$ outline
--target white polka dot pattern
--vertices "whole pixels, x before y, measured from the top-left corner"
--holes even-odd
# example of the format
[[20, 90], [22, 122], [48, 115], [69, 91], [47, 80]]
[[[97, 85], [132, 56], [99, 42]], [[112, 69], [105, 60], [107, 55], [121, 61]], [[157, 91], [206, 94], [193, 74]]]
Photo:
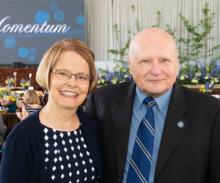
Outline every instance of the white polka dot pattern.
[[69, 183], [86, 182], [98, 182], [97, 176], [91, 155], [82, 132], [80, 128], [71, 132], [60, 132], [50, 128], [44, 127], [43, 131], [44, 133], [44, 164], [45, 170], [48, 174], [52, 182], [56, 183], [65, 182]]

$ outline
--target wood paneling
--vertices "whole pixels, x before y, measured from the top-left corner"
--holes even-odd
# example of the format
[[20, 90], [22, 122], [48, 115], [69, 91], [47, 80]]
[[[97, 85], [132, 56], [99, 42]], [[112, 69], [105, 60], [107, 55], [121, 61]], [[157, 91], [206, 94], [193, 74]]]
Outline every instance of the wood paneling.
[[32, 73], [31, 81], [31, 85], [34, 86], [35, 89], [41, 89], [39, 85], [36, 83], [35, 78], [37, 68], [35, 67], [24, 67], [20, 68], [10, 67], [0, 67], [0, 85], [3, 86], [5, 85], [5, 81], [7, 78], [8, 77], [14, 77], [13, 73], [16, 72], [16, 87], [20, 87], [20, 81], [22, 78], [26, 80], [29, 80], [29, 73]]

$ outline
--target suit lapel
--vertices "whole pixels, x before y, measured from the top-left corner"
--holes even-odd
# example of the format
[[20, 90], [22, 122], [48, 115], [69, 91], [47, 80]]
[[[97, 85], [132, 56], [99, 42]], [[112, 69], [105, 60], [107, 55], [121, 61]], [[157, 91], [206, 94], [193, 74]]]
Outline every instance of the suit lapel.
[[[173, 91], [170, 102], [165, 123], [162, 137], [159, 151], [158, 155], [156, 168], [155, 175], [155, 179], [159, 174], [161, 170], [162, 170], [172, 153], [175, 149], [182, 136], [187, 128], [189, 124], [189, 122], [184, 118], [184, 114], [189, 110], [189, 107], [184, 97], [183, 91], [181, 87], [178, 84], [174, 85]], [[179, 124], [185, 124], [182, 128]]]
[[132, 82], [129, 86], [128, 90], [123, 89], [123, 93], [121, 93], [118, 97], [118, 98], [113, 105], [112, 111], [113, 127], [114, 134], [115, 138], [115, 142], [117, 158], [119, 174], [119, 176], [122, 176], [127, 153], [129, 135], [130, 131], [131, 119], [132, 114], [134, 97], [135, 91], [135, 84]]

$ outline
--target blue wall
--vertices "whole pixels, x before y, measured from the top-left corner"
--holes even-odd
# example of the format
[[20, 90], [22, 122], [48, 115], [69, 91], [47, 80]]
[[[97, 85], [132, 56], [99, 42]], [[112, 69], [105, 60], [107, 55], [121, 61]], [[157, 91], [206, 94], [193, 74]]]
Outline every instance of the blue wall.
[[12, 1], [12, 0], [0, 1], [0, 65], [7, 65], [12, 64], [15, 62], [22, 62], [26, 65], [38, 64], [40, 61], [44, 53], [51, 45], [57, 41], [68, 37], [73, 38], [77, 38], [84, 41], [85, 35], [84, 0], [21, 0]]

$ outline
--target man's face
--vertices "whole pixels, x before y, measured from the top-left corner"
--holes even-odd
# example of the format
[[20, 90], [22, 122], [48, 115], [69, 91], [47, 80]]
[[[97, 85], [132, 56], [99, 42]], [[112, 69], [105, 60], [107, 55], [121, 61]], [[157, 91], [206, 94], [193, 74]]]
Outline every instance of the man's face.
[[166, 39], [161, 39], [159, 42], [158, 40], [154, 41], [150, 40], [149, 42], [145, 41], [139, 41], [138, 43], [134, 43], [130, 54], [129, 55], [129, 68], [135, 82], [140, 89], [147, 94], [156, 97], [162, 95], [173, 86], [174, 82], [175, 83], [178, 70], [179, 61], [178, 60], [178, 54], [174, 42], [170, 41]]

